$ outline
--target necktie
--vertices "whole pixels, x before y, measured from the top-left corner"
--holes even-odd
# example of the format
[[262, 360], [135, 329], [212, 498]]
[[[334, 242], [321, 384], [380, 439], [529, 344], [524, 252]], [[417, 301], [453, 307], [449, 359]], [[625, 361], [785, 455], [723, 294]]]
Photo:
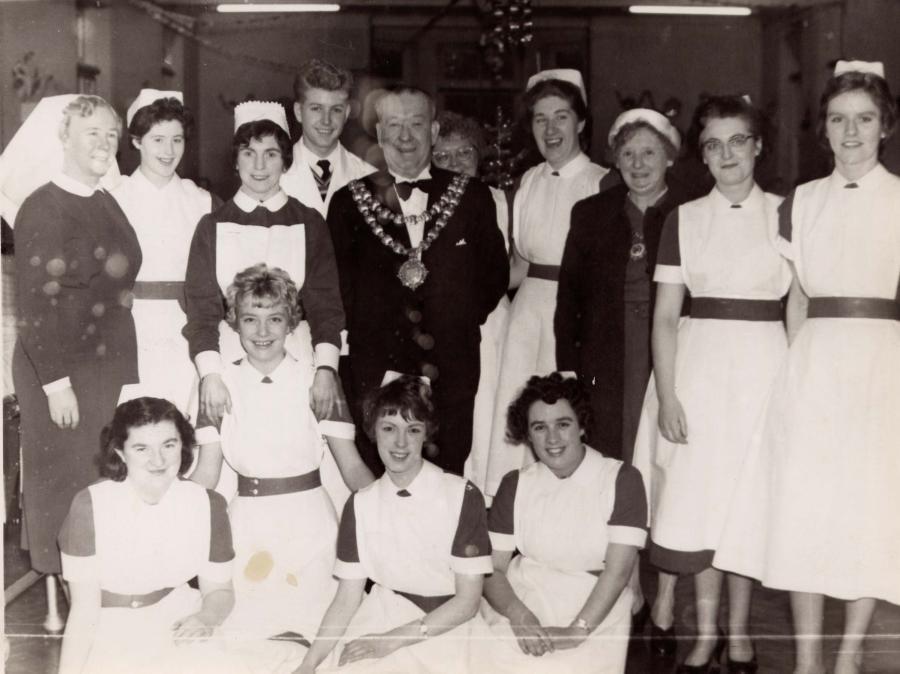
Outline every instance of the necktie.
[[422, 179], [422, 180], [399, 182], [395, 183], [395, 187], [400, 198], [404, 201], [409, 200], [413, 188], [417, 188], [427, 193], [432, 181], [431, 179]]
[[410, 497], [411, 495], [412, 494], [405, 489], [402, 489], [397, 492], [397, 496], [404, 497]]
[[732, 204], [730, 207], [730, 208], [735, 209], [740, 209], [742, 205], [738, 204]]
[[849, 182], [851, 183], [847, 183], [844, 187], [847, 189], [854, 189], [858, 188], [858, 184], [855, 182]]
[[322, 159], [317, 162], [317, 165], [321, 168], [322, 172], [321, 177], [314, 172], [313, 172], [321, 198], [324, 201], [327, 195], [332, 174], [330, 161], [326, 159]]

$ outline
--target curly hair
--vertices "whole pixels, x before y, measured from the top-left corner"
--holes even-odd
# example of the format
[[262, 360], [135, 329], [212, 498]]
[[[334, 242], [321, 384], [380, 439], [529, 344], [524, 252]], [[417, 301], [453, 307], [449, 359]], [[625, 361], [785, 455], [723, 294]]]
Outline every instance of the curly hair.
[[118, 132], [121, 134], [123, 124], [121, 118], [111, 104], [101, 97], [94, 95], [79, 95], [69, 103], [65, 107], [62, 112], [63, 116], [58, 132], [59, 138], [65, 138], [69, 128], [72, 117], [76, 116], [84, 118], [92, 116], [99, 107], [108, 110], [116, 122]]
[[529, 413], [532, 405], [540, 400], [550, 406], [560, 400], [566, 400], [571, 406], [576, 415], [579, 425], [583, 429], [588, 428], [592, 420], [589, 399], [579, 381], [574, 378], [564, 378], [558, 371], [545, 376], [532, 376], [516, 398], [508, 407], [506, 437], [509, 442], [516, 444], [530, 444], [529, 432]]
[[246, 298], [257, 300], [268, 300], [273, 305], [284, 304], [288, 313], [288, 323], [291, 330], [295, 329], [302, 319], [303, 311], [300, 302], [298, 288], [286, 271], [277, 267], [269, 267], [264, 263], [258, 263], [237, 273], [226, 291], [226, 300], [227, 308], [225, 320], [232, 329], [238, 331], [239, 308], [242, 301]]
[[469, 142], [474, 146], [479, 158], [484, 156], [484, 152], [486, 145], [484, 129], [479, 122], [472, 118], [450, 111], [443, 111], [436, 116], [439, 124], [439, 139], [445, 139], [455, 135]]
[[403, 375], [397, 379], [368, 393], [363, 402], [363, 428], [367, 436], [374, 443], [376, 439], [375, 426], [380, 418], [399, 413], [405, 421], [415, 420], [424, 423], [426, 428], [426, 441], [434, 437], [438, 428], [434, 407], [431, 398], [431, 387], [417, 376]]
[[893, 134], [896, 129], [898, 116], [898, 106], [885, 79], [873, 73], [866, 73], [853, 71], [844, 73], [829, 80], [821, 97], [816, 125], [817, 136], [824, 147], [830, 150], [830, 145], [825, 132], [828, 104], [834, 98], [844, 93], [855, 91], [861, 91], [868, 94], [880, 111], [882, 131], [884, 135], [879, 144], [879, 152], [883, 151], [886, 142]]
[[643, 129], [650, 132], [659, 139], [669, 161], [675, 161], [678, 157], [678, 150], [671, 140], [646, 121], [641, 120], [637, 120], [623, 125], [618, 131], [613, 139], [612, 144], [609, 151], [611, 163], [615, 164], [621, 149], [637, 132]]
[[275, 138], [282, 156], [284, 171], [289, 169], [293, 161], [293, 147], [288, 133], [279, 125], [268, 119], [262, 119], [242, 124], [235, 132], [232, 143], [232, 166], [236, 166], [239, 152], [244, 148], [249, 147], [251, 140], [260, 140], [265, 137], [271, 136]]
[[312, 59], [301, 66], [296, 76], [293, 85], [295, 100], [302, 102], [305, 98], [306, 93], [311, 89], [315, 88], [330, 91], [344, 91], [349, 95], [353, 85], [353, 78], [351, 73], [347, 70], [320, 59]]
[[166, 121], [177, 121], [181, 123], [185, 138], [189, 137], [193, 129], [193, 116], [190, 112], [177, 98], [171, 97], [154, 100], [151, 104], [139, 109], [134, 115], [128, 128], [129, 135], [133, 141], [138, 141], [157, 124]]
[[182, 475], [192, 466], [195, 440], [194, 428], [172, 402], [164, 399], [151, 397], [142, 397], [122, 403], [117, 407], [112, 420], [101, 432], [98, 462], [100, 475], [115, 481], [123, 481], [127, 475], [127, 467], [116, 450], [122, 450], [133, 428], [170, 421], [174, 424], [181, 441], [181, 461], [178, 474]]
[[770, 145], [769, 141], [772, 134], [770, 121], [766, 115], [741, 95], [727, 95], [723, 96], [711, 96], [702, 101], [695, 111], [692, 120], [688, 133], [688, 144], [693, 147], [698, 156], [702, 158], [702, 149], [700, 145], [700, 136], [711, 119], [735, 118], [741, 118], [747, 123], [750, 133], [762, 142], [762, 147], [759, 157], [760, 161], [767, 156]]

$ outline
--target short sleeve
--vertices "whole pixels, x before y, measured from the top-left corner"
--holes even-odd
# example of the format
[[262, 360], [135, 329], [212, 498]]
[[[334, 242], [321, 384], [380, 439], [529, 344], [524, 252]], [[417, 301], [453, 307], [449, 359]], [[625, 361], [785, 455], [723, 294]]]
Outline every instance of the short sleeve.
[[357, 539], [356, 529], [355, 506], [356, 494], [351, 494], [344, 506], [338, 532], [337, 551], [337, 557], [334, 569], [334, 575], [339, 578], [348, 579], [363, 579], [368, 575], [360, 562]]
[[781, 254], [789, 260], [794, 259], [792, 240], [793, 221], [792, 215], [795, 193], [793, 190], [782, 202], [779, 206], [778, 211], [778, 237], [776, 241], [776, 247]]
[[685, 284], [681, 268], [679, 228], [679, 209], [674, 209], [667, 217], [663, 226], [653, 280], [659, 283]]
[[648, 518], [647, 503], [644, 487], [640, 472], [634, 466], [623, 464], [620, 468], [615, 485], [615, 498], [613, 511], [608, 522], [608, 533], [610, 542], [643, 548], [646, 543]]
[[464, 574], [490, 574], [493, 570], [491, 559], [491, 545], [487, 527], [486, 511], [483, 496], [475, 485], [467, 480], [457, 527], [451, 548], [451, 567], [454, 572]]
[[519, 471], [515, 470], [506, 474], [501, 482], [490, 511], [488, 528], [491, 543], [494, 549], [505, 551], [515, 551], [514, 507], [519, 477]]
[[65, 580], [75, 582], [99, 582], [98, 561], [96, 555], [94, 522], [92, 500], [89, 489], [83, 489], [74, 497], [68, 514], [62, 525], [58, 538], [61, 555], [63, 576]]
[[235, 556], [229, 519], [227, 513], [227, 507], [224, 497], [220, 494], [212, 490], [206, 490], [209, 499], [210, 509], [210, 544], [208, 561], [199, 575], [214, 582], [227, 582], [232, 577], [232, 563]]

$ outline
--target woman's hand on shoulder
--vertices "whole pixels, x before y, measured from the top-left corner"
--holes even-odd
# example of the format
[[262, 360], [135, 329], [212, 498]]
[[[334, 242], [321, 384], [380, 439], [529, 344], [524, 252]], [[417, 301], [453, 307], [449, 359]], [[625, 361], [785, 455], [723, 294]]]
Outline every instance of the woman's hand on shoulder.
[[664, 438], [670, 442], [681, 444], [686, 444], [688, 439], [688, 427], [685, 412], [676, 395], [659, 398], [659, 410], [658, 423], [659, 429]]
[[321, 367], [316, 370], [313, 382], [309, 392], [310, 405], [317, 420], [321, 420], [327, 418], [331, 411], [335, 402], [339, 398], [339, 393], [336, 373], [330, 368]]
[[232, 406], [230, 394], [220, 374], [216, 373], [210, 373], [203, 377], [200, 383], [200, 413], [205, 414], [210, 421], [217, 426], [226, 412], [231, 412]]
[[554, 642], [547, 628], [543, 627], [533, 612], [526, 608], [510, 617], [510, 626], [523, 653], [527, 655], [540, 656], [555, 650]]
[[77, 397], [72, 387], [69, 386], [63, 389], [52, 392], [47, 395], [48, 406], [51, 419], [56, 425], [63, 429], [71, 428], [72, 429], [77, 428], [79, 421], [79, 410]]

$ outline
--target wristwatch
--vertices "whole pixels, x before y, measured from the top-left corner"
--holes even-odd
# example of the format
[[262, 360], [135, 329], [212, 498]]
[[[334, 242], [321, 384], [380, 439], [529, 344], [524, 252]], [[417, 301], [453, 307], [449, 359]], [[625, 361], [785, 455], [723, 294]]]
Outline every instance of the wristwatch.
[[572, 626], [577, 628], [582, 629], [587, 633], [591, 631], [587, 622], [583, 617], [578, 617], [572, 624]]
[[419, 619], [419, 636], [426, 640], [429, 636], [429, 629], [428, 625], [423, 619]]

